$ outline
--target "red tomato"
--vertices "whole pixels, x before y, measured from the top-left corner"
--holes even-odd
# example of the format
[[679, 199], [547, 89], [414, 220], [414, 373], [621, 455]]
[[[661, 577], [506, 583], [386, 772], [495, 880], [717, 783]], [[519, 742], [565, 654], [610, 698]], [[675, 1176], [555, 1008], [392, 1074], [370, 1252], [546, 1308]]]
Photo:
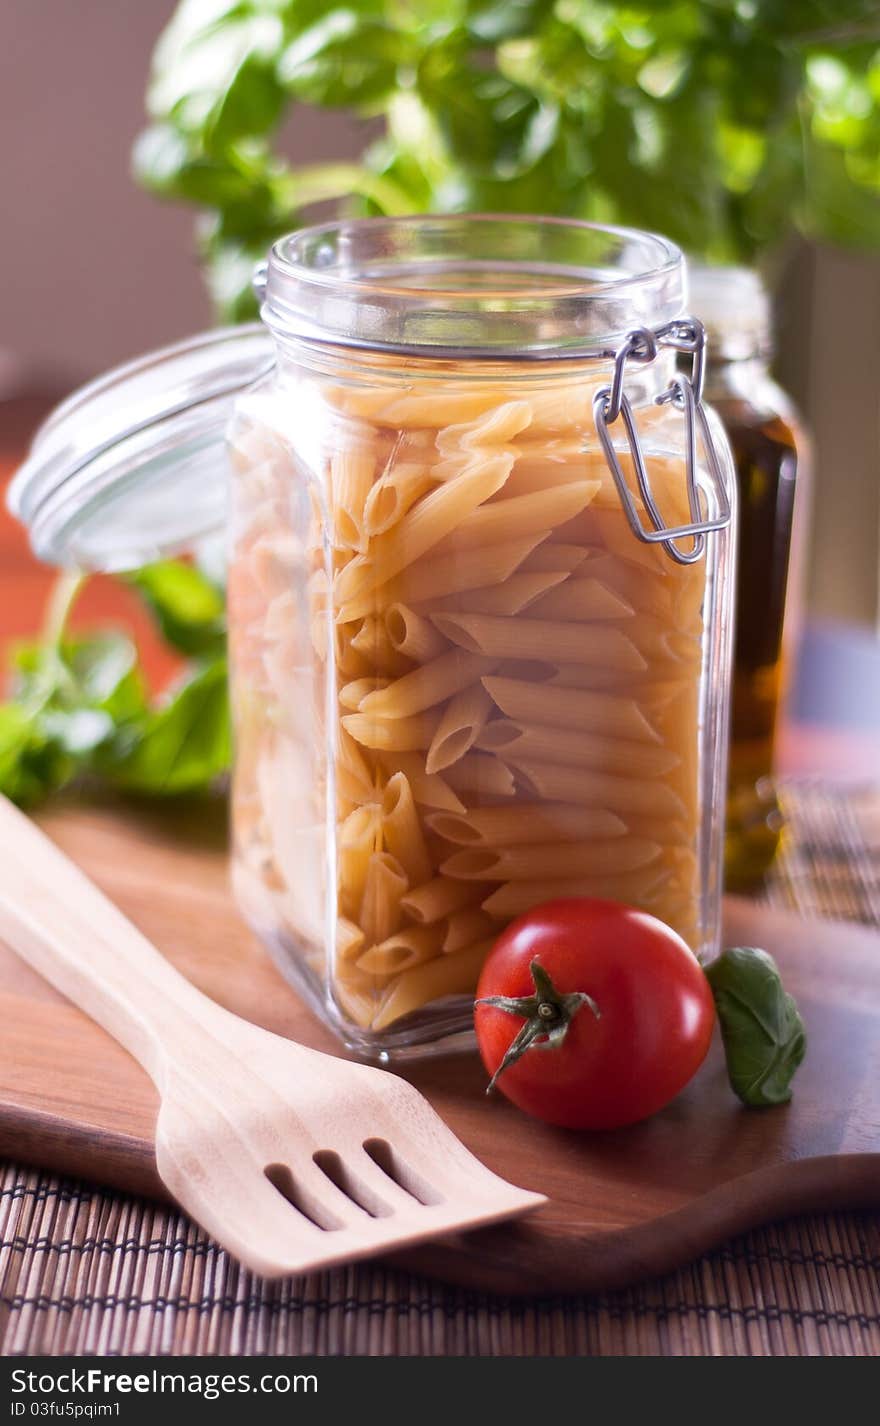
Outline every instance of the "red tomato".
[[[692, 1078], [708, 1051], [715, 1019], [713, 996], [699, 963], [684, 941], [671, 928], [652, 916], [610, 901], [575, 898], [543, 903], [512, 922], [500, 936], [485, 962], [478, 985], [475, 1024], [481, 1057], [490, 1075], [496, 1075], [516, 1036], [539, 1038], [499, 1073], [497, 1086], [517, 1107], [552, 1124], [581, 1129], [613, 1128], [640, 1121], [666, 1105]], [[478, 1003], [488, 997], [524, 1002], [515, 1008]]]

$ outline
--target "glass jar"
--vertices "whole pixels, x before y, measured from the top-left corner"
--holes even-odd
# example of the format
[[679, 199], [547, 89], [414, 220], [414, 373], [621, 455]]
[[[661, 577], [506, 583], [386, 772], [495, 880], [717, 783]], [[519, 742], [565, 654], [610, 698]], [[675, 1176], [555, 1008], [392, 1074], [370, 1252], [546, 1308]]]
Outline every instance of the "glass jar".
[[797, 579], [793, 577], [793, 536], [803, 539], [806, 439], [791, 400], [771, 376], [767, 366], [772, 354], [770, 302], [757, 274], [749, 269], [690, 266], [691, 305], [706, 327], [708, 337], [707, 396], [723, 422], [733, 453], [739, 497], [739, 540], [725, 865], [726, 884], [732, 891], [753, 888], [773, 862], [783, 823], [772, 780], [776, 734], [789, 680], [797, 627]]
[[[303, 231], [277, 242], [258, 278], [268, 339], [255, 328], [223, 332], [126, 368], [70, 402], [38, 438], [13, 499], [43, 557], [118, 568], [207, 532], [221, 483], [217, 426], [246, 374], [264, 373], [238, 394], [229, 431], [228, 602], [235, 755], [232, 795], [233, 875], [238, 901], [288, 977], [355, 1052], [381, 1059], [470, 1042], [474, 988], [485, 955], [502, 927], [535, 904], [558, 896], [603, 895], [650, 911], [676, 928], [701, 957], [717, 948], [733, 581], [730, 532], [734, 479], [721, 428], [701, 404], [702, 330], [686, 317], [682, 254], [660, 237], [552, 219], [432, 217], [343, 223]], [[675, 373], [677, 351], [690, 355], [693, 380]], [[89, 430], [87, 457], [70, 430]]]

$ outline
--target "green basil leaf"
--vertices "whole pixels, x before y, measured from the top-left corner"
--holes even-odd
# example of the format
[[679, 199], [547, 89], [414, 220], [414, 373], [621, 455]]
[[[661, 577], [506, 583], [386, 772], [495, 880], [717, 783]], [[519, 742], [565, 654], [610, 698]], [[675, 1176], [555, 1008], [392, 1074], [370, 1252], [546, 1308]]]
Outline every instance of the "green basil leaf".
[[402, 28], [366, 19], [350, 7], [333, 10], [295, 38], [282, 55], [278, 69], [279, 78], [291, 94], [308, 103], [330, 106], [351, 105], [359, 107], [374, 104], [397, 87], [399, 69], [416, 63], [418, 55], [416, 37]]
[[273, 57], [252, 53], [245, 57], [216, 104], [210, 123], [206, 128], [206, 139], [210, 147], [221, 149], [238, 140], [261, 136], [275, 127], [286, 102], [286, 95], [276, 76], [276, 63]]
[[752, 1108], [786, 1103], [791, 1097], [791, 1081], [806, 1051], [806, 1032], [794, 999], [784, 989], [776, 963], [764, 950], [739, 947], [727, 950], [705, 970], [716, 1003], [731, 1086], [742, 1102]]
[[198, 567], [179, 561], [166, 560], [150, 564], [127, 576], [127, 581], [138, 590], [156, 619], [165, 638], [174, 648], [190, 656], [215, 657], [222, 655], [225, 644], [225, 608], [223, 594]]
[[231, 744], [225, 660], [218, 660], [205, 667], [199, 668], [174, 689], [162, 706], [147, 718], [133, 746], [123, 755], [108, 759], [101, 768], [120, 788], [141, 793], [166, 795], [206, 790], [229, 768]]
[[0, 705], [0, 792], [21, 806], [33, 805], [63, 786], [73, 774], [75, 763], [43, 732], [39, 715], [13, 702]]

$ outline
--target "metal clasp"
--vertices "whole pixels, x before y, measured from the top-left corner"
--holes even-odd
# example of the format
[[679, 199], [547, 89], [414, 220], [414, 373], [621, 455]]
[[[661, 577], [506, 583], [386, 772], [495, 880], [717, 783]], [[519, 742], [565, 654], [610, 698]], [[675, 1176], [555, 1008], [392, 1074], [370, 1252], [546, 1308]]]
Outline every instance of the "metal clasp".
[[[702, 401], [705, 365], [705, 334], [701, 323], [692, 317], [682, 317], [655, 331], [645, 328], [632, 330], [616, 353], [612, 384], [597, 391], [592, 405], [598, 437], [631, 530], [644, 543], [660, 543], [676, 564], [692, 565], [704, 555], [706, 534], [727, 527], [731, 517], [730, 502], [720, 461]], [[653, 495], [631, 403], [623, 390], [627, 362], [650, 364], [662, 346], [693, 355], [691, 376], [677, 372], [664, 392], [655, 398], [655, 404], [671, 404], [683, 413], [685, 421], [685, 458], [688, 504], [692, 522], [677, 527], [665, 524]], [[638, 492], [652, 525], [646, 529], [614, 447], [609, 428], [621, 417], [634, 466]], [[718, 513], [709, 519], [704, 512], [698, 480], [697, 436], [702, 440], [708, 472], [714, 487]], [[692, 540], [691, 548], [682, 550], [675, 542], [686, 539]]]

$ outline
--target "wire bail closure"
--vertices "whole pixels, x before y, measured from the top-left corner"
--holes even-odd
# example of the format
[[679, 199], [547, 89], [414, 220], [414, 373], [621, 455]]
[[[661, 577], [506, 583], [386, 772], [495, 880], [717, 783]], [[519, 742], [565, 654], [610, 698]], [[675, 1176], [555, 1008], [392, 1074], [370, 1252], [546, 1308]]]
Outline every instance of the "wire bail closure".
[[[720, 461], [703, 404], [706, 340], [703, 325], [693, 317], [681, 317], [656, 330], [641, 328], [631, 331], [616, 353], [612, 384], [597, 391], [593, 401], [593, 414], [599, 439], [632, 533], [645, 543], [660, 543], [668, 555], [678, 564], [691, 565], [704, 555], [706, 534], [728, 527], [732, 513]], [[653, 495], [632, 407], [623, 387], [628, 361], [647, 366], [655, 360], [662, 346], [693, 356], [690, 376], [677, 372], [665, 390], [655, 398], [655, 405], [671, 404], [684, 415], [686, 478], [690, 524], [675, 526], [665, 524]], [[645, 528], [613, 443], [609, 428], [621, 418], [632, 458], [639, 494], [652, 527]], [[715, 489], [718, 515], [706, 519], [698, 481], [697, 458], [698, 435], [702, 441], [708, 471]], [[676, 541], [691, 540], [691, 548], [681, 549]]]

